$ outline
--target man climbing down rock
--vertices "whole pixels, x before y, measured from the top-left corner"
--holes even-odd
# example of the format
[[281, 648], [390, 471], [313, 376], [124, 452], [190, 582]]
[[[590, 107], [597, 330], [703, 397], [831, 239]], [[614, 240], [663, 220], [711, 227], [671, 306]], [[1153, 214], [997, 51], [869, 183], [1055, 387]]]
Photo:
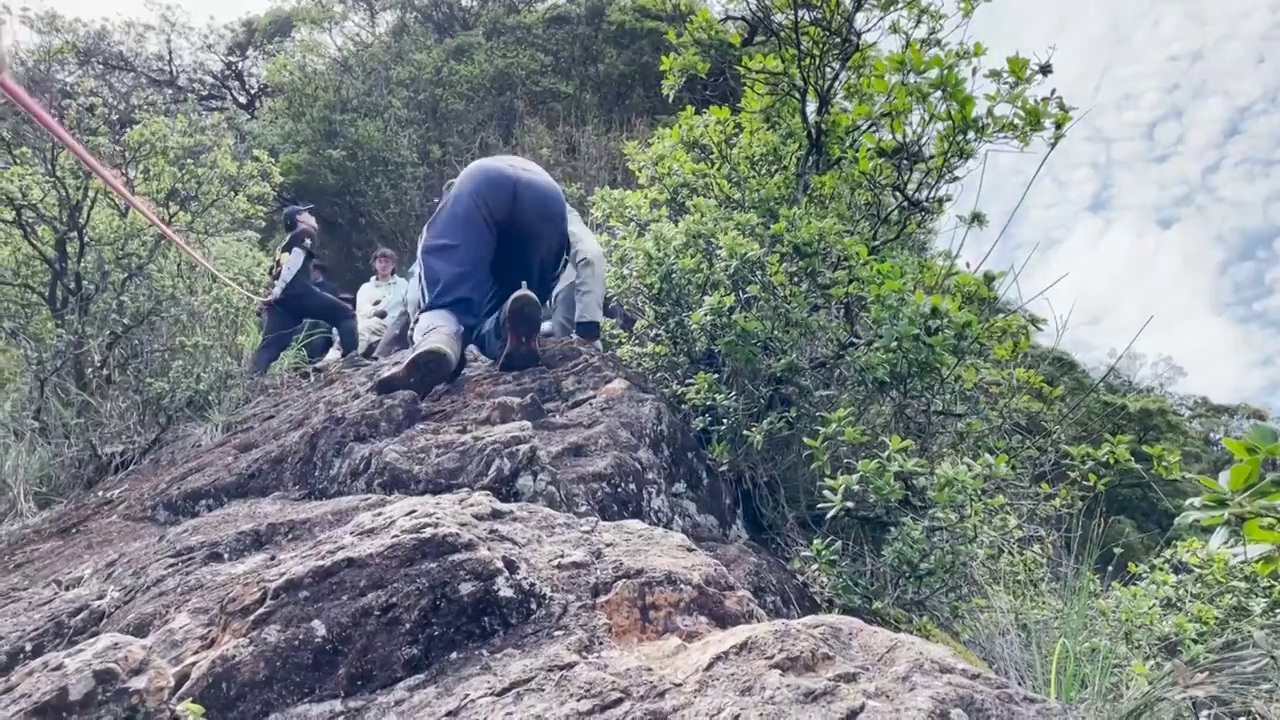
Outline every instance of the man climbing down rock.
[[392, 321], [399, 317], [405, 308], [408, 285], [405, 279], [395, 274], [397, 255], [391, 250], [384, 247], [375, 251], [371, 263], [376, 274], [359, 288], [356, 297], [356, 311], [361, 352], [364, 357], [371, 357], [385, 335]]
[[474, 161], [465, 168], [426, 225], [419, 242], [420, 287], [427, 304], [414, 325], [414, 351], [401, 367], [377, 379], [375, 390], [381, 394], [411, 389], [424, 397], [432, 388], [459, 375], [465, 364], [464, 348], [472, 343], [501, 370], [520, 370], [540, 365], [538, 341], [543, 303], [549, 300], [569, 251], [567, 207], [562, 189], [540, 165], [518, 156], [493, 156]]
[[338, 330], [345, 365], [356, 365], [361, 358], [353, 354], [357, 347], [357, 324], [354, 310], [341, 300], [318, 289], [312, 282], [313, 244], [317, 237], [317, 223], [309, 211], [313, 206], [287, 206], [282, 215], [288, 236], [278, 249], [272, 268], [273, 286], [266, 301], [263, 314], [263, 336], [252, 362], [252, 373], [264, 374], [294, 340], [306, 320], [314, 319], [331, 325]]

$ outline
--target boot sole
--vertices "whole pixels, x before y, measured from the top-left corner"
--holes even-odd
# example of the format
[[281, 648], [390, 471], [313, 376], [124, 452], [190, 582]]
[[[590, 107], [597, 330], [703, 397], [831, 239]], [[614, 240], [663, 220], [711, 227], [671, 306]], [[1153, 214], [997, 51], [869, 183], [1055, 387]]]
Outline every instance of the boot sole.
[[[339, 366], [343, 369], [355, 369], [366, 368], [372, 365], [373, 363], [355, 353], [340, 360]], [[351, 360], [353, 357], [359, 359]]]
[[378, 379], [374, 386], [378, 394], [388, 394], [404, 390], [412, 390], [422, 399], [435, 387], [449, 380], [455, 369], [455, 363], [446, 350], [436, 347], [429, 347], [410, 356], [399, 369]]
[[503, 309], [503, 323], [506, 334], [506, 347], [498, 363], [498, 370], [503, 371], [520, 371], [541, 365], [539, 342], [542, 319], [542, 306], [536, 295], [527, 289], [520, 289], [510, 296]]

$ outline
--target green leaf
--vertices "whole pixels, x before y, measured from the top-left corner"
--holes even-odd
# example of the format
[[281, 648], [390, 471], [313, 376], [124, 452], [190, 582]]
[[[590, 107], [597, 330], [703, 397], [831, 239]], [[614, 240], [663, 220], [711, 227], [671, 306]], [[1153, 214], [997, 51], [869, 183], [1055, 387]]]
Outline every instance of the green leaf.
[[1030, 66], [1030, 60], [1019, 55], [1014, 55], [1006, 57], [1006, 65], [1011, 74], [1018, 80], [1022, 80]]
[[1215, 531], [1208, 542], [1207, 549], [1211, 552], [1218, 550], [1228, 539], [1230, 535], [1230, 530], [1229, 526], [1221, 525]]
[[1234, 492], [1238, 492], [1243, 490], [1256, 483], [1259, 471], [1259, 467], [1256, 459], [1233, 465], [1229, 471], [1227, 489]]
[[1258, 561], [1274, 555], [1280, 547], [1269, 543], [1247, 543], [1240, 546], [1232, 548], [1226, 551], [1229, 561], [1233, 564], [1238, 564], [1245, 561]]
[[1258, 563], [1256, 567], [1257, 572], [1264, 577], [1266, 577], [1276, 572], [1280, 565], [1280, 554], [1264, 560]]
[[1254, 455], [1255, 453], [1252, 447], [1244, 442], [1233, 438], [1224, 438], [1222, 441], [1224, 446], [1238, 459], [1244, 460]]
[[1247, 521], [1243, 524], [1242, 531], [1243, 536], [1250, 542], [1280, 544], [1280, 532], [1272, 527], [1276, 521], [1270, 519], [1255, 518]]
[[1193, 523], [1198, 523], [1205, 527], [1209, 527], [1222, 524], [1226, 518], [1226, 513], [1220, 510], [1216, 511], [1201, 510], [1184, 512], [1175, 519], [1175, 525], [1187, 525]]
[[1254, 425], [1246, 436], [1246, 439], [1250, 440], [1260, 447], [1265, 448], [1280, 443], [1280, 435], [1275, 428], [1269, 425], [1260, 423]]
[[1195, 478], [1198, 482], [1208, 489], [1217, 492], [1218, 492], [1227, 488], [1217, 481], [1207, 476], [1202, 475]]

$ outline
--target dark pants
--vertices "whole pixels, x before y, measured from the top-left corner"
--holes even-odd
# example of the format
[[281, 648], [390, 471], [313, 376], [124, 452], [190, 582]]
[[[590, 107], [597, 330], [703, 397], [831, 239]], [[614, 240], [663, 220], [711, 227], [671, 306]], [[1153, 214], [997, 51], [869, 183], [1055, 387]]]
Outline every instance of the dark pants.
[[562, 189], [544, 169], [529, 160], [513, 156], [494, 156], [469, 163], [427, 223], [419, 245], [420, 274], [428, 301], [423, 311], [449, 310], [462, 326], [464, 342], [474, 344], [486, 356], [496, 361], [502, 354], [507, 339], [501, 327], [501, 309], [507, 298], [525, 282], [544, 304], [548, 301], [568, 251], [568, 232], [566, 202]]
[[334, 341], [332, 326], [316, 320], [307, 320], [301, 324], [300, 333], [302, 340], [302, 346], [307, 359], [308, 363], [313, 364], [324, 358], [332, 347]]
[[380, 359], [388, 357], [393, 354], [410, 346], [412, 341], [409, 336], [410, 318], [407, 312], [402, 311], [388, 326], [383, 336], [380, 340], [373, 354], [374, 358]]
[[252, 372], [259, 374], [265, 373], [269, 368], [291, 344], [303, 328], [303, 323], [308, 320], [317, 320], [335, 327], [338, 331], [344, 357], [355, 351], [358, 343], [357, 327], [354, 310], [344, 302], [313, 287], [306, 287], [283, 295], [265, 309], [263, 315], [263, 337], [252, 361]]

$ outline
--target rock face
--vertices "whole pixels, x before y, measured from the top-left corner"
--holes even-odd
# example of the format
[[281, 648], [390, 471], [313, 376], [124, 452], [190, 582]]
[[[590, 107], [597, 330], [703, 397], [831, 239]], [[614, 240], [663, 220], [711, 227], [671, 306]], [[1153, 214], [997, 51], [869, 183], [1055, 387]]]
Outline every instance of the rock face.
[[707, 466], [689, 432], [669, 408], [607, 357], [563, 342], [548, 349], [549, 367], [508, 375], [476, 362], [458, 382], [420, 401], [410, 393], [378, 398], [366, 390], [376, 369], [289, 380], [240, 414], [218, 437], [177, 441], [151, 462], [104, 485], [97, 494], [0, 535], [0, 718], [171, 717], [175, 704], [192, 699], [212, 718], [767, 717], [993, 718], [1058, 716], [1061, 709], [970, 667], [946, 649], [842, 617], [813, 615], [817, 605], [777, 561], [745, 539], [734, 496]]

